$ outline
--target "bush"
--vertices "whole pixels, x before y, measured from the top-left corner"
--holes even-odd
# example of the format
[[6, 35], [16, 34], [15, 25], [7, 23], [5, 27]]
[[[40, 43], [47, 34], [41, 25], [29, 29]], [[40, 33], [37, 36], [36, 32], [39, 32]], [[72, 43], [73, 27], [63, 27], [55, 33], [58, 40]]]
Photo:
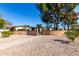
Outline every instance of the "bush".
[[66, 32], [65, 33], [68, 39], [70, 39], [72, 41], [76, 40], [75, 39], [75, 37], [74, 32], [72, 32], [69, 30]]
[[70, 38], [70, 41], [74, 42], [76, 37], [78, 37], [78, 33], [76, 29], [77, 28], [72, 27], [71, 30], [67, 30], [67, 32], [65, 32], [66, 35], [69, 40]]
[[9, 31], [3, 31], [2, 33], [2, 37], [9, 37], [11, 34], [11, 32]]

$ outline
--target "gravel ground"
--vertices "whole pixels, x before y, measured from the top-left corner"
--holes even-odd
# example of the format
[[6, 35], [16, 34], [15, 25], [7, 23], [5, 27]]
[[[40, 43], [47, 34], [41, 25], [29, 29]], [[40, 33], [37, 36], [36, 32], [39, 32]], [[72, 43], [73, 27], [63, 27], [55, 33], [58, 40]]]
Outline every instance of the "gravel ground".
[[[69, 43], [68, 39], [66, 37], [62, 36], [40, 36], [40, 37], [31, 41], [31, 40], [23, 44], [17, 45], [19, 46], [14, 46], [5, 50], [1, 51], [0, 50], [0, 55], [3, 56], [78, 56], [79, 54], [79, 41], [77, 37], [76, 40], [74, 43]], [[24, 36], [24, 38], [28, 40], [29, 39]]]

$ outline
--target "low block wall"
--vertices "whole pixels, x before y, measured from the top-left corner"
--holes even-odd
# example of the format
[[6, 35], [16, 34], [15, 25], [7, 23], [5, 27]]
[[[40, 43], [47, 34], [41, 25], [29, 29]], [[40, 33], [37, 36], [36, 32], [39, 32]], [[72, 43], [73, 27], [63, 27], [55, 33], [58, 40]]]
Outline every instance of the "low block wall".
[[[64, 35], [64, 32], [66, 31], [62, 30], [54, 31], [42, 30], [41, 36], [42, 35], [56, 35], [60, 36]], [[27, 31], [27, 35], [37, 35], [37, 30], [32, 30], [34, 31]]]
[[42, 30], [42, 35], [50, 35], [50, 31], [46, 30]]
[[32, 30], [34, 31], [27, 31], [27, 35], [37, 35], [37, 30]]
[[14, 30], [13, 35], [26, 35], [27, 33], [27, 31], [15, 31]]
[[50, 31], [50, 35], [55, 35], [60, 36], [64, 35], [65, 31], [63, 30], [61, 31]]
[[42, 33], [42, 35], [61, 35], [59, 36], [64, 35], [65, 31], [64, 30], [60, 31], [59, 30], [57, 31], [53, 31], [43, 30]]

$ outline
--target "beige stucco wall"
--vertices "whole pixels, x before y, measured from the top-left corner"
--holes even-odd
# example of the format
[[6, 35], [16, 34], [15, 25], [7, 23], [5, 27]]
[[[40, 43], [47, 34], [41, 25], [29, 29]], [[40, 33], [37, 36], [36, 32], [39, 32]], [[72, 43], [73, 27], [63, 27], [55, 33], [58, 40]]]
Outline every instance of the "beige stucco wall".
[[50, 35], [55, 35], [60, 36], [64, 35], [65, 31], [63, 30], [61, 31], [50, 31]]
[[26, 35], [28, 33], [25, 31], [15, 31], [14, 30], [13, 35]]
[[24, 27], [17, 27], [15, 28], [16, 30], [20, 29], [24, 29]]

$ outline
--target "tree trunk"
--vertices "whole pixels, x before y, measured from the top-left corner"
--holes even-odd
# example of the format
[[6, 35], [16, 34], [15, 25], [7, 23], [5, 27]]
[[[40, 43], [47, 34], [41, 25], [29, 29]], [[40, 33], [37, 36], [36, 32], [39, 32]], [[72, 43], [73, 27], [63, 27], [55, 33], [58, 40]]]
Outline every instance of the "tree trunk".
[[66, 30], [66, 25], [62, 26], [64, 27], [64, 30]]
[[70, 25], [68, 23], [67, 28], [68, 31], [70, 26]]
[[56, 26], [55, 30], [58, 30], [58, 19], [57, 19], [56, 24]]
[[55, 31], [55, 27], [56, 27], [54, 22], [54, 29]]
[[58, 24], [56, 22], [54, 25], [54, 30], [58, 30]]
[[64, 30], [66, 30], [66, 27], [64, 25]]
[[56, 26], [55, 30], [58, 30], [58, 24], [56, 24]]

